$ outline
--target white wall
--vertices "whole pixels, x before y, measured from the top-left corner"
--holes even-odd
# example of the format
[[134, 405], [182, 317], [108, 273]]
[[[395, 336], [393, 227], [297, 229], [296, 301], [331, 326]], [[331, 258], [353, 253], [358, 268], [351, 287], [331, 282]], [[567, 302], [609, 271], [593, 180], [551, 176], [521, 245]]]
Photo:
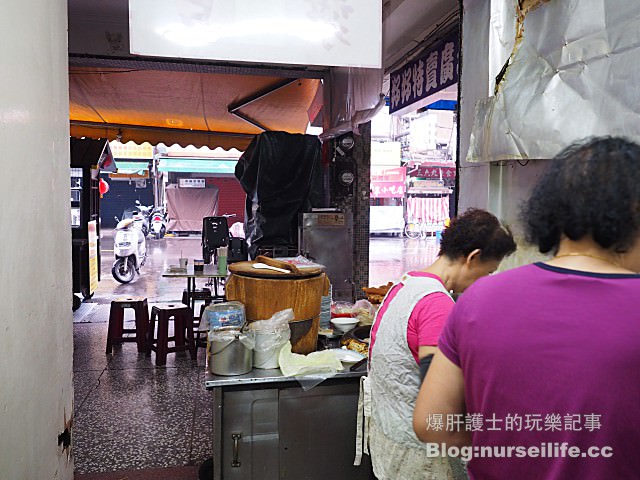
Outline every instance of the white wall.
[[0, 244], [0, 421], [0, 478], [10, 480], [73, 479], [73, 466], [57, 446], [57, 438], [73, 410], [72, 370], [71, 245], [69, 203], [69, 159], [67, 49], [67, 0], [22, 0], [3, 3], [0, 18], [0, 58], [2, 62], [0, 81], [0, 223], [3, 227]]
[[489, 48], [491, 5], [491, 1], [481, 0], [465, 0], [463, 8], [462, 55], [462, 65], [460, 87], [460, 94], [461, 98], [459, 123], [460, 127], [460, 176], [459, 180], [460, 188], [458, 209], [460, 213], [471, 207], [488, 208], [489, 166], [465, 162], [469, 147], [469, 143], [474, 117], [475, 103], [488, 95], [490, 79], [489, 72]]
[[519, 220], [519, 215], [522, 203], [527, 199], [532, 188], [548, 164], [548, 160], [532, 160], [524, 166], [514, 162], [503, 165], [490, 165], [489, 170], [489, 180], [487, 192], [488, 204], [485, 208], [492, 212], [511, 228], [518, 245], [518, 251], [500, 264], [502, 270], [543, 259], [537, 248], [524, 242], [522, 226]]
[[524, 166], [512, 161], [501, 165], [469, 163], [464, 160], [468, 152], [476, 102], [493, 94], [496, 75], [504, 63], [505, 51], [510, 51], [509, 39], [513, 32], [513, 26], [505, 23], [505, 0], [464, 0], [462, 58], [460, 123], [460, 156], [461, 160], [459, 209], [460, 213], [470, 207], [484, 208], [492, 212], [513, 229], [518, 245], [518, 251], [501, 265], [503, 269], [541, 259], [537, 250], [524, 242], [519, 217], [520, 206], [547, 165], [546, 160], [531, 161]]

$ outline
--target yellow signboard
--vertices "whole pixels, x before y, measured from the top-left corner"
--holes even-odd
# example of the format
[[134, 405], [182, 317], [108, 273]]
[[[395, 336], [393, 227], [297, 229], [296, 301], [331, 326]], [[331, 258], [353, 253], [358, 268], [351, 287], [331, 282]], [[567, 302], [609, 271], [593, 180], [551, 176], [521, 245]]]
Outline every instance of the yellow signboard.
[[130, 141], [124, 144], [118, 141], [111, 141], [109, 145], [113, 156], [116, 160], [120, 158], [125, 159], [153, 159], [153, 147], [150, 143], [146, 142], [139, 145], [132, 141]]
[[98, 286], [98, 248], [97, 225], [96, 220], [88, 222], [89, 260], [89, 293], [92, 294], [97, 290]]

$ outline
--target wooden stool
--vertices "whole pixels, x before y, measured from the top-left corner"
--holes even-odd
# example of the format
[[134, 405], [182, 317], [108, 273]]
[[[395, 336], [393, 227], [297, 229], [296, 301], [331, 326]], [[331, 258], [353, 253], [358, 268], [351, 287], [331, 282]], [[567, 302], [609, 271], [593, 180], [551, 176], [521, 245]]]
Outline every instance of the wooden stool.
[[[148, 333], [147, 338], [147, 355], [150, 355], [152, 350], [156, 352], [156, 366], [162, 366], [166, 364], [166, 358], [168, 353], [183, 351], [189, 349], [191, 357], [194, 361], [197, 357], [193, 331], [193, 316], [190, 308], [183, 304], [177, 303], [155, 305], [152, 307]], [[170, 337], [168, 334], [169, 323], [172, 318], [174, 321], [174, 335]], [[157, 318], [158, 324], [158, 331], [157, 338], [155, 338], [155, 323]], [[167, 344], [171, 341], [175, 344], [171, 347]], [[187, 338], [185, 342], [185, 329], [187, 334]]]
[[[113, 344], [119, 344], [123, 342], [136, 342], [138, 352], [146, 352], [146, 341], [149, 318], [147, 299], [142, 297], [122, 297], [111, 302], [106, 349], [106, 354], [111, 354]], [[124, 310], [131, 307], [135, 313], [136, 329], [124, 329]], [[133, 334], [135, 335], [125, 337], [124, 334]]]

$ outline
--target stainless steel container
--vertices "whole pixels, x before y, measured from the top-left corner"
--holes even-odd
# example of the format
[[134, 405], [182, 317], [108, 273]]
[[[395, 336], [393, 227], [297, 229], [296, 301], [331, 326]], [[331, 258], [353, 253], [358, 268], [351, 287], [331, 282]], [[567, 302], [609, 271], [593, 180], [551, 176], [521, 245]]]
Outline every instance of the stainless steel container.
[[252, 342], [248, 335], [237, 330], [223, 332], [210, 334], [209, 341], [210, 345], [208, 357], [208, 367], [210, 372], [215, 375], [231, 376], [244, 374], [249, 372], [252, 368], [253, 357]]

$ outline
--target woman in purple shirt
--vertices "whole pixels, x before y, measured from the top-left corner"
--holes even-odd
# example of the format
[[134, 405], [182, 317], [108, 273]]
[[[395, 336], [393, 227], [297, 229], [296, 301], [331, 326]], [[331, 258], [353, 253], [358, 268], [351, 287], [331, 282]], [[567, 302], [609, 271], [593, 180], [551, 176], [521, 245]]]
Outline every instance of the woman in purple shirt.
[[640, 479], [640, 356], [640, 275], [640, 146], [623, 139], [606, 137], [569, 147], [556, 157], [535, 188], [522, 213], [527, 238], [543, 252], [554, 256], [547, 261], [524, 266], [475, 282], [457, 302], [439, 340], [439, 349], [421, 388], [414, 413], [414, 430], [433, 455], [446, 451], [470, 460], [468, 470], [471, 479], [565, 480]]

